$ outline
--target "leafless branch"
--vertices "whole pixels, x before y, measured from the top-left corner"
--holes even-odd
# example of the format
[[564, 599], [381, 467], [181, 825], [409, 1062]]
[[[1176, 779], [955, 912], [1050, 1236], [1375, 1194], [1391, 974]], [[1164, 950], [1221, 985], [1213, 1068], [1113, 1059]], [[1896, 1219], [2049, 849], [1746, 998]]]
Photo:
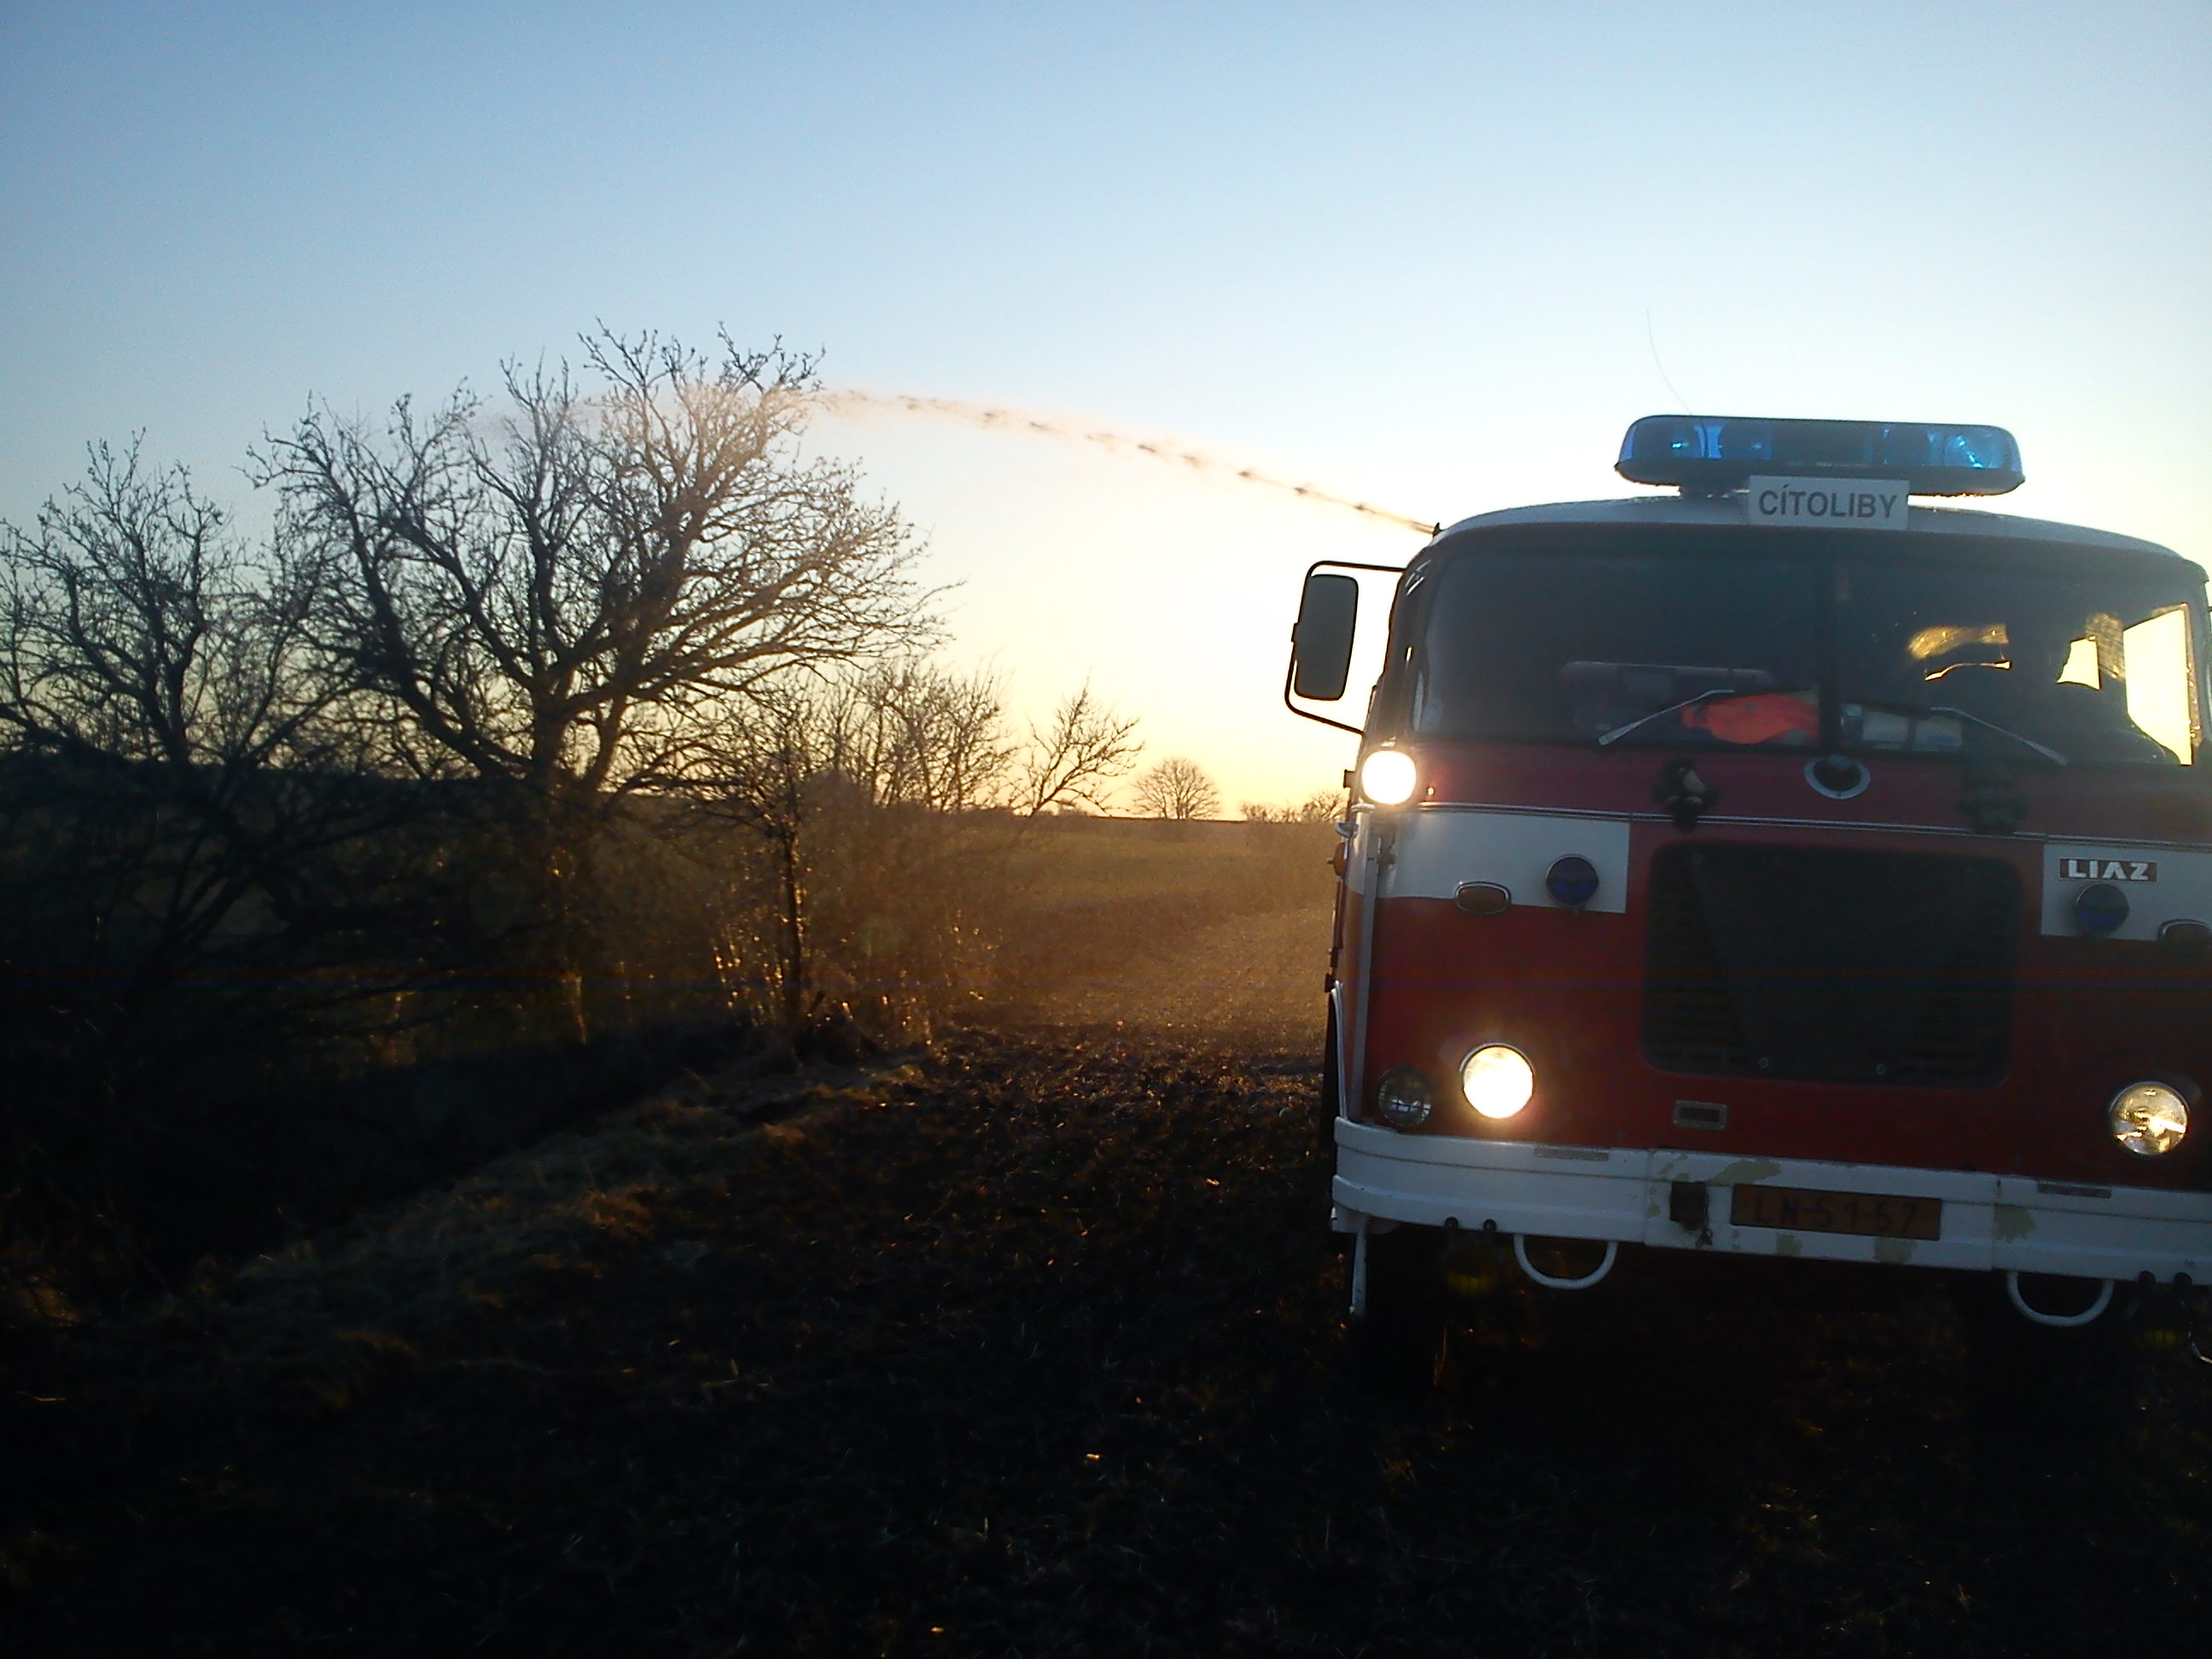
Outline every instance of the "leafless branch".
[[1062, 700], [1049, 723], [1042, 728], [1031, 726], [1027, 752], [1021, 760], [1017, 809], [1028, 817], [1078, 805], [1103, 809], [1107, 790], [1133, 767], [1145, 745], [1134, 734], [1139, 721], [1097, 700], [1088, 682]]

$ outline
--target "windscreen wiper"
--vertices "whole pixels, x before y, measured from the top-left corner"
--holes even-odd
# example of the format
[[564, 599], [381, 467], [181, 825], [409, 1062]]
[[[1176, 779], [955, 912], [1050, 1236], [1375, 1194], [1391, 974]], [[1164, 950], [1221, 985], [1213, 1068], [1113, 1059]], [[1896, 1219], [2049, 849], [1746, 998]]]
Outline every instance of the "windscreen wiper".
[[2067, 757], [2058, 751], [2036, 740], [1961, 708], [1946, 705], [1931, 705], [1928, 712], [1959, 718], [2009, 738], [2047, 758], [2057, 766], [2063, 767], [2069, 764]]
[[1654, 711], [1600, 735], [1596, 739], [1598, 746], [1608, 746], [1619, 739], [1665, 716], [1710, 702], [1751, 696], [1789, 695], [1809, 689], [1803, 686], [1778, 687], [1717, 687]]
[[1918, 719], [1932, 714], [1954, 717], [2001, 735], [2027, 748], [2062, 768], [2070, 763], [2063, 754], [2037, 740], [1956, 706], [1918, 704], [1904, 700], [1885, 700], [1853, 697], [1847, 700], [1864, 707], [1876, 707], [1905, 714]]

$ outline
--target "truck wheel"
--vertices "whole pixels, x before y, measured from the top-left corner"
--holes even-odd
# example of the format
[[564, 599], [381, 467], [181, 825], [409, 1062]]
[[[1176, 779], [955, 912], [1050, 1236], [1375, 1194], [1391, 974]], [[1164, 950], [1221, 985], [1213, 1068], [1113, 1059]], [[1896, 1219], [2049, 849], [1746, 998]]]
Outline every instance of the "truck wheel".
[[1364, 1312], [1352, 1331], [1354, 1358], [1362, 1382], [1379, 1390], [1408, 1395], [1431, 1388], [1443, 1358], [1447, 1328], [1440, 1233], [1431, 1228], [1403, 1226], [1368, 1237]]

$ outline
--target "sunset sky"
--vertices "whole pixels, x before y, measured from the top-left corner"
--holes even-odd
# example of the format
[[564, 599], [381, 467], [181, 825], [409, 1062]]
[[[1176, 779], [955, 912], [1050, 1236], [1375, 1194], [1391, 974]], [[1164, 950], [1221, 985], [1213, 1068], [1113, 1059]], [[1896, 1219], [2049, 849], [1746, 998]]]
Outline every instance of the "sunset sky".
[[[1441, 520], [1528, 501], [1632, 493], [1609, 469], [1626, 422], [1656, 410], [1998, 422], [2020, 435], [2030, 481], [2004, 509], [2094, 524], [2212, 556], [2212, 6], [2188, 4], [1214, 6], [152, 6], [0, 0], [0, 512], [19, 524], [80, 469], [84, 442], [131, 434], [243, 507], [246, 447], [317, 398], [361, 410], [493, 380], [502, 358], [560, 356], [592, 324], [823, 349], [830, 384], [1048, 412], [1138, 437], [1160, 436], [1408, 514]], [[1218, 776], [1229, 802], [1291, 799], [1335, 781], [1351, 744], [1281, 711], [1282, 653], [1300, 571], [1315, 557], [1402, 561], [1419, 538], [1352, 514], [1139, 456], [894, 413], [822, 419], [812, 443], [855, 459], [928, 535], [957, 661], [995, 664], [1024, 713], [1084, 679], [1142, 718], [1152, 757], [1187, 753]]]

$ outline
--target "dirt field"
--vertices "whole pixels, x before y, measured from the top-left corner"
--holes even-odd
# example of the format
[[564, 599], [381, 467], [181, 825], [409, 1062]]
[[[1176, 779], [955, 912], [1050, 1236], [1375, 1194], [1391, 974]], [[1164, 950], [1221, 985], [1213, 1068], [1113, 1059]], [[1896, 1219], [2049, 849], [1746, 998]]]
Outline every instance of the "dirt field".
[[1082, 1029], [1124, 1027], [1207, 1042], [1228, 1035], [1243, 1046], [1292, 1048], [1316, 1036], [1322, 1023], [1328, 922], [1328, 912], [1287, 911], [1224, 920], [1167, 942], [1158, 958], [1054, 988], [1040, 1011], [1040, 1024]]
[[4, 1651], [13, 1654], [1334, 1655], [2003, 1655], [2194, 1650], [2212, 1623], [2212, 1372], [2120, 1362], [2069, 1388], [1939, 1279], [1634, 1261], [1589, 1297], [1542, 1299], [1512, 1287], [1474, 1307], [1433, 1395], [1392, 1403], [1352, 1384], [1313, 1122], [1322, 913], [1309, 903], [1212, 921], [1146, 965], [1107, 963], [1048, 1000], [1051, 1025], [963, 1036], [872, 1070], [697, 1081], [436, 1193], [10, 1363]]
[[1057, 820], [1029, 869], [1042, 947], [1018, 962], [1008, 976], [996, 1023], [1004, 1027], [1147, 1031], [1206, 1042], [1291, 1052], [1319, 1042], [1334, 889], [1328, 858], [1338, 840], [1328, 825], [1165, 824], [1112, 820]]

